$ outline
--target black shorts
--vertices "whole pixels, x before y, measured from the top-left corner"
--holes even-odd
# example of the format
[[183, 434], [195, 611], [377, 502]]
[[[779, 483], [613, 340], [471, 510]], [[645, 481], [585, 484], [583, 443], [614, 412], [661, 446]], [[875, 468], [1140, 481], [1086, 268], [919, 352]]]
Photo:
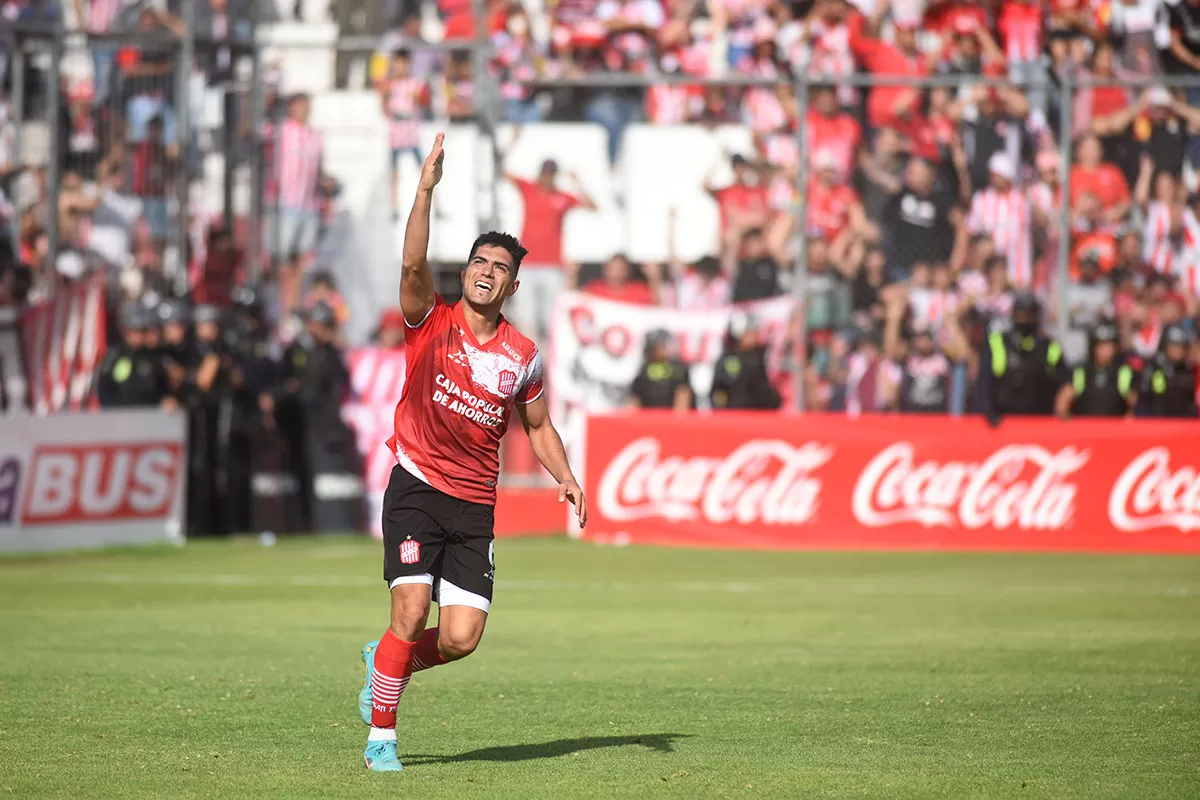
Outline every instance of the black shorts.
[[494, 507], [454, 498], [414, 477], [398, 464], [393, 469], [383, 501], [384, 578], [390, 587], [404, 583], [427, 583], [432, 585], [434, 598], [441, 605], [468, 605], [487, 611], [492, 597], [494, 574]]

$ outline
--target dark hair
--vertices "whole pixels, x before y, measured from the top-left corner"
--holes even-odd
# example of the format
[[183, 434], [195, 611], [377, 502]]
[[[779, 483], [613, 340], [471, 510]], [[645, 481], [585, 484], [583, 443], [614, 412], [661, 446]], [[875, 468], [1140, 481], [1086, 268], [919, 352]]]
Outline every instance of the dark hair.
[[528, 251], [514, 235], [496, 231], [489, 231], [477, 237], [473, 244], [468, 258], [468, 262], [474, 259], [479, 248], [483, 246], [493, 246], [502, 248], [509, 253], [513, 261], [512, 265], [514, 275], [518, 272], [523, 258], [527, 255]]

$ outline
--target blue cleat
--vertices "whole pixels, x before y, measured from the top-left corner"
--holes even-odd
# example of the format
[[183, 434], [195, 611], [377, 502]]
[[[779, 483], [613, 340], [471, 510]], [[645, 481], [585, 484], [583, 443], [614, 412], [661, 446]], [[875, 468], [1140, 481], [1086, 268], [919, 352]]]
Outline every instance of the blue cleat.
[[359, 701], [359, 707], [360, 715], [364, 724], [370, 725], [372, 717], [372, 680], [374, 668], [374, 653], [380, 641], [376, 640], [368, 643], [362, 648], [362, 659], [366, 667], [366, 673], [364, 685], [360, 692]]
[[397, 756], [397, 744], [395, 740], [386, 741], [368, 741], [364, 756], [364, 762], [367, 769], [371, 771], [381, 772], [390, 771], [402, 771], [403, 767]]

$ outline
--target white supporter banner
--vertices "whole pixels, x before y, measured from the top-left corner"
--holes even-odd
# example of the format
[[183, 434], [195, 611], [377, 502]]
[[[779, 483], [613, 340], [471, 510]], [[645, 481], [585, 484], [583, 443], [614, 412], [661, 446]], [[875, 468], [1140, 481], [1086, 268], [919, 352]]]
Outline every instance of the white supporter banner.
[[66, 413], [45, 417], [0, 418], [0, 552], [26, 552], [92, 548], [121, 544], [141, 544], [182, 540], [186, 469], [186, 417], [153, 409], [83, 413]]
[[751, 315], [758, 324], [769, 354], [768, 365], [778, 365], [794, 303], [788, 296], [752, 302], [717, 310], [691, 311], [623, 303], [594, 297], [583, 293], [566, 293], [558, 298], [552, 317], [549, 371], [552, 414], [567, 443], [573, 450], [581, 440], [583, 420], [587, 413], [604, 412], [626, 407], [630, 386], [643, 366], [646, 336], [659, 329], [670, 334], [675, 355], [688, 365], [691, 384], [700, 407], [707, 407], [715, 369], [732, 316], [739, 311]]

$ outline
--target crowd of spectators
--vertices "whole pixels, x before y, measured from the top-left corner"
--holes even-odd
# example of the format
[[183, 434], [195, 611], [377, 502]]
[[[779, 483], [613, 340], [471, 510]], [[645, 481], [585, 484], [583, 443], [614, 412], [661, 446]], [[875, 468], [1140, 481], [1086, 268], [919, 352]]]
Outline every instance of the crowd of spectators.
[[[753, 132], [753, 149], [728, 154], [732, 183], [704, 185], [720, 209], [720, 248], [691, 263], [634, 264], [622, 255], [582, 269], [561, 259], [563, 217], [592, 201], [549, 160], [534, 180], [513, 179], [527, 206], [524, 239], [541, 242], [527, 278], [550, 294], [569, 287], [637, 303], [701, 310], [785, 292], [800, 251], [808, 265], [807, 309], [797, 317], [810, 361], [807, 398], [815, 407], [888, 407], [887, 392], [853, 392], [858, 353], [886, 371], [931, 342], [969, 385], [983, 330], [1008, 313], [1014, 290], [1034, 290], [1043, 300], [1047, 327], [1057, 332], [1071, 361], [1085, 357], [1087, 330], [1103, 318], [1117, 321], [1125, 351], [1145, 357], [1156, 351], [1164, 328], [1178, 322], [1194, 337], [1200, 304], [1200, 82], [1182, 88], [1160, 78], [1200, 74], [1200, 4], [1192, 0], [818, 0], [814, 3], [764, 0], [570, 0], [525, 6], [514, 0], [487, 0], [486, 33], [493, 45], [491, 67], [510, 122], [593, 121], [608, 130], [610, 159], [620, 159], [623, 129], [632, 122], [710, 125], [743, 123]], [[187, 174], [194, 143], [174, 141], [172, 83], [159, 77], [164, 63], [149, 45], [130, 55], [95, 51], [91, 93], [63, 87], [70, 137], [64, 137], [58, 225], [63, 256], [79, 250], [81, 235], [109, 266], [123, 261], [161, 269], [163, 230], [170, 226], [174, 176]], [[406, 3], [331, 4], [331, 15], [346, 36], [391, 26], [371, 67], [397, 159], [413, 152], [420, 120], [470, 120], [476, 103], [469, 52], [423, 50], [427, 37], [448, 42], [475, 38], [471, 2], [439, 0], [436, 37], [420, 7]], [[271, 251], [287, 309], [295, 302], [313, 211], [332, 187], [320, 169], [319, 145], [296, 136], [301, 209], [282, 209], [273, 219], [281, 246]], [[25, 188], [0, 208], [21, 218], [20, 252], [36, 260], [45, 210], [45, 170], [22, 174]], [[177, 31], [178, 17], [140, 5], [79, 0], [78, 17], [110, 26], [123, 17], [139, 30]], [[654, 81], [658, 75], [716, 79], [737, 75], [780, 80], [775, 87], [704, 86]], [[795, 136], [802, 107], [807, 109], [806, 218], [797, 226], [799, 151]], [[562, 79], [632, 72], [649, 79], [649, 88], [583, 86]], [[202, 18], [218, 38], [232, 36], [225, 0], [212, 0]], [[851, 77], [913, 78], [914, 84], [861, 88]], [[4, 14], [46, 8], [49, 3], [8, 0]], [[1061, 225], [1063, 159], [1068, 160], [1067, 227]], [[934, 75], [958, 77], [954, 86], [924, 87], [919, 81]], [[1058, 253], [1068, 252], [1070, 281], [1056, 281]], [[809, 80], [808, 97], [796, 98], [791, 79], [801, 73]], [[277, 129], [305, 122], [291, 103]], [[337, 83], [346, 86], [351, 71], [338, 67]], [[1069, 76], [1076, 89], [1069, 97], [1060, 87]], [[0, 111], [0, 171], [3, 166], [3, 117]], [[1056, 318], [1064, 294], [1068, 318]], [[221, 70], [219, 56], [204, 69]]]

